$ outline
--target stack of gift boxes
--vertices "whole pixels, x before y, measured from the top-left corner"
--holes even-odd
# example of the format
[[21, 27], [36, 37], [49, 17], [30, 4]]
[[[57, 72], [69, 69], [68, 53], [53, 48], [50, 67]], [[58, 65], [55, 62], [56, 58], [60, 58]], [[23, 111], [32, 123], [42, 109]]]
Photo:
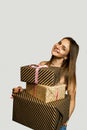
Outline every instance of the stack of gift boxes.
[[68, 120], [69, 116], [69, 107], [70, 99], [68, 95], [65, 95], [65, 89], [66, 85], [64, 84], [59, 84], [60, 79], [60, 75], [61, 71], [58, 67], [49, 67], [45, 65], [44, 66], [40, 66], [35, 64], [30, 64], [32, 65], [28, 65], [20, 67], [20, 80], [24, 82], [26, 82], [26, 88], [21, 92], [15, 95], [14, 94], [13, 103], [13, 113], [12, 117], [13, 121], [15, 121], [35, 130], [60, 130], [60, 126]]
[[47, 65], [39, 66], [41, 65], [32, 64], [30, 65], [22, 66], [20, 70], [20, 75], [21, 81], [26, 82], [26, 92], [37, 98], [45, 103], [46, 103], [62, 99], [66, 98], [65, 97], [65, 89], [66, 85], [64, 84], [60, 84], [58, 83], [60, 78], [59, 76], [60, 74], [60, 69], [57, 67], [48, 67]]

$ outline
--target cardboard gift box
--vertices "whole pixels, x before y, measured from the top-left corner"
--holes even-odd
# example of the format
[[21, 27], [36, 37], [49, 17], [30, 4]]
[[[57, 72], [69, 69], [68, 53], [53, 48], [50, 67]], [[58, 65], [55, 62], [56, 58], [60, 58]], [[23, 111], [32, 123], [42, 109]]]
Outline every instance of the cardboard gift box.
[[46, 103], [51, 102], [57, 100], [59, 100], [65, 98], [65, 91], [66, 85], [65, 84], [61, 84], [54, 86], [50, 86], [52, 87], [48, 86], [39, 84], [35, 85], [37, 84], [31, 84], [27, 82], [26, 85], [26, 91], [30, 94], [39, 99], [42, 101], [44, 101]]
[[26, 90], [24, 90], [24, 91], [18, 94], [14, 95], [13, 100], [13, 109], [12, 120], [23, 125], [33, 129], [36, 130], [59, 130], [61, 125], [63, 124], [61, 123], [64, 123], [69, 119], [68, 114], [69, 116], [69, 111], [70, 97], [67, 95], [65, 98], [58, 101], [51, 102], [49, 103], [45, 103], [41, 101], [27, 93], [26, 94]]
[[55, 85], [57, 82], [58, 84], [58, 82], [60, 78], [60, 69], [57, 67], [49, 67], [45, 65], [44, 66], [32, 65], [28, 65], [20, 67], [20, 80], [26, 82], [39, 84], [51, 86]]

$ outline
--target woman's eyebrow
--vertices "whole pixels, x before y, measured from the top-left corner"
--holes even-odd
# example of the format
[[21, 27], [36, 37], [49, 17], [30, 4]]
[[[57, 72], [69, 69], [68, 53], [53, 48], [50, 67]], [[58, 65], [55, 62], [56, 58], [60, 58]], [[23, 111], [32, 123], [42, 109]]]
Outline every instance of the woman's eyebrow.
[[60, 41], [59, 41], [58, 44], [62, 42]]

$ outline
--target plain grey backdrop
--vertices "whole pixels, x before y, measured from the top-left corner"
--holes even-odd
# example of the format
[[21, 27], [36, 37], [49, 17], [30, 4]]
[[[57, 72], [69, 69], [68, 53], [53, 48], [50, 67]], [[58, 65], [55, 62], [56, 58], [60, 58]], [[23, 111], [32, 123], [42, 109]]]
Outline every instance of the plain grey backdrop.
[[14, 130], [29, 130], [31, 129], [27, 127], [13, 121], [12, 120], [12, 113], [13, 101], [10, 97], [12, 88], [17, 86], [20, 85], [24, 87], [25, 87], [25, 83], [20, 81], [20, 67], [24, 65], [27, 65], [32, 63], [36, 63], [36, 64], [43, 60], [49, 60], [49, 59], [51, 55], [51, 49], [54, 43], [59, 41], [62, 37], [68, 36], [72, 37], [76, 40], [80, 47], [80, 49], [77, 61], [77, 72], [76, 70], [77, 78], [77, 86], [76, 105], [75, 110], [68, 123], [68, 125], [67, 129], [70, 130], [78, 130], [87, 129], [86, 121], [87, 113], [87, 77], [86, 79], [87, 71], [87, 17], [86, 13], [87, 11], [87, 7], [86, 0], [1, 0], [0, 3], [0, 130], [7, 130], [5, 129]]

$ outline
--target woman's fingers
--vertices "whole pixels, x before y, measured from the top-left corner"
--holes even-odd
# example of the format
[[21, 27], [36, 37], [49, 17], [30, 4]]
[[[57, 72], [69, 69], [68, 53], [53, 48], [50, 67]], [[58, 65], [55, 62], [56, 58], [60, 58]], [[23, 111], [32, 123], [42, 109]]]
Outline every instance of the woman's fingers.
[[23, 88], [20, 86], [13, 88], [12, 91], [13, 94], [16, 94], [23, 91]]

